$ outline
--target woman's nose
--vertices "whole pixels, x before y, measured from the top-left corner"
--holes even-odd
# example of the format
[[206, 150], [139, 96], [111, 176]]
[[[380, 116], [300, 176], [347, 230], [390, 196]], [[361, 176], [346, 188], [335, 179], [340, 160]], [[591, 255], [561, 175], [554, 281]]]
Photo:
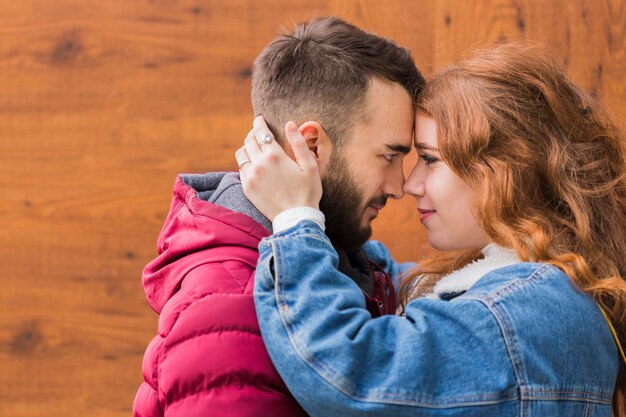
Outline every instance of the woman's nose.
[[405, 193], [411, 195], [415, 197], [420, 197], [424, 195], [425, 188], [424, 187], [423, 174], [421, 165], [418, 161], [412, 170], [405, 182], [403, 188]]

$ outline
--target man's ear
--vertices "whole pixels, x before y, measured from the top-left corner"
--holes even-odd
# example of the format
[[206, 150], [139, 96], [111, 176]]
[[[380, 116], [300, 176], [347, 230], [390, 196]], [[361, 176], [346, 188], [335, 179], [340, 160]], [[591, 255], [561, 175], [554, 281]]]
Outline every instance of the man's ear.
[[309, 149], [314, 155], [318, 164], [321, 173], [325, 172], [326, 167], [330, 159], [332, 151], [332, 144], [323, 127], [317, 121], [307, 121], [299, 126], [299, 131], [305, 139]]

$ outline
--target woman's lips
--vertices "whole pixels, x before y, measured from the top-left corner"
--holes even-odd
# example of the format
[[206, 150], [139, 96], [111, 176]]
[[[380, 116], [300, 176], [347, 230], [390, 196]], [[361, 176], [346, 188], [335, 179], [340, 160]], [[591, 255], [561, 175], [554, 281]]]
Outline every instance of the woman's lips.
[[435, 210], [431, 210], [423, 209], [418, 208], [418, 212], [420, 213], [420, 218], [419, 218], [422, 223], [436, 212]]

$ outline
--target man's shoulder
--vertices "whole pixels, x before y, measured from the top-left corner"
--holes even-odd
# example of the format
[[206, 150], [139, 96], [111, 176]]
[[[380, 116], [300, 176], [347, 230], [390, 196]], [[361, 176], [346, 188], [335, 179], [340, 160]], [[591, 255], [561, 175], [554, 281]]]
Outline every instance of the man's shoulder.
[[179, 289], [166, 303], [160, 315], [159, 324], [159, 332], [162, 336], [175, 339], [179, 337], [185, 338], [187, 333], [202, 332], [202, 326], [213, 327], [240, 325], [247, 328], [258, 328], [254, 311], [253, 288], [254, 267], [247, 263], [236, 260], [224, 260], [219, 262], [211, 262], [199, 265], [187, 273]]

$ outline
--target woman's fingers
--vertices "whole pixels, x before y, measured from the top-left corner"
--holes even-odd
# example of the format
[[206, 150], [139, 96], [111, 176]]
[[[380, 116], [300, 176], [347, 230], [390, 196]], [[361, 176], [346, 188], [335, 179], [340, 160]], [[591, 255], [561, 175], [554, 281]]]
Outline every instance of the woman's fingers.
[[254, 119], [253, 124], [253, 130], [256, 140], [259, 145], [261, 150], [269, 149], [279, 146], [276, 142], [274, 136], [265, 122], [262, 116], [259, 116]]
[[300, 167], [302, 171], [309, 173], [313, 171], [317, 172], [318, 166], [313, 154], [309, 149], [305, 139], [299, 131], [296, 124], [292, 121], [287, 123], [285, 129], [286, 135], [292, 148], [297, 163]]
[[[264, 120], [262, 116], [257, 116], [253, 122], [253, 128], [248, 134], [244, 141], [244, 145], [241, 157], [236, 155], [240, 171], [243, 171], [242, 168], [247, 163], [246, 159], [253, 164], [260, 161], [265, 155], [271, 164], [278, 163], [284, 155], [284, 150], [276, 141]], [[308, 173], [317, 172], [318, 166], [315, 158], [308, 148], [306, 141], [299, 131], [296, 124], [291, 120], [285, 127], [286, 136], [293, 150], [297, 165], [303, 171]]]
[[243, 146], [237, 150], [235, 154], [236, 159], [238, 167], [241, 170], [244, 165], [251, 162], [250, 158], [248, 156], [247, 152]]
[[244, 148], [250, 160], [253, 162], [259, 159], [262, 153], [260, 146], [257, 142], [254, 134], [254, 130], [251, 130], [246, 137], [244, 141]]
[[249, 168], [251, 164], [251, 160], [249, 158], [244, 146], [243, 146], [237, 150], [235, 154], [236, 159], [239, 170], [242, 183], [245, 181], [245, 171]]
[[243, 188], [245, 194], [262, 213], [271, 220], [279, 213], [287, 209], [295, 207], [318, 207], [321, 194], [321, 183], [315, 158], [310, 152], [305, 141], [294, 122], [288, 123], [285, 129], [289, 143], [292, 147], [296, 160], [291, 159], [273, 137], [263, 118], [259, 117], [254, 120], [254, 128], [247, 136], [243, 147], [236, 152], [236, 157], [240, 170], [240, 176]]

